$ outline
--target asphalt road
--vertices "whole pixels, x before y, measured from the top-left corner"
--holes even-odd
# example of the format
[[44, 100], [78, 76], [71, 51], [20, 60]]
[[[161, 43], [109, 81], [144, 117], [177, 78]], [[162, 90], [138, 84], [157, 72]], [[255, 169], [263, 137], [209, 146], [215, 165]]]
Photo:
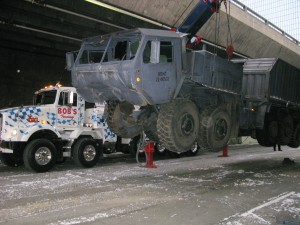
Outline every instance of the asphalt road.
[[[147, 225], [159, 224], [166, 225], [244, 225], [265, 224], [276, 225], [281, 224], [300, 225], [300, 149], [291, 149], [283, 146], [283, 152], [274, 152], [272, 148], [264, 148], [257, 145], [233, 146], [229, 148], [229, 158], [218, 158], [219, 153], [204, 153], [194, 157], [172, 158], [154, 161], [158, 168], [152, 169], [141, 167], [130, 157], [122, 154], [116, 154], [105, 157], [94, 168], [84, 169], [77, 167], [70, 161], [58, 165], [49, 172], [40, 174], [27, 171], [24, 167], [10, 168], [0, 164], [0, 224], [60, 225], [83, 224], [92, 224], [111, 225], [115, 224], [130, 225], [140, 224]], [[293, 163], [283, 163], [284, 158], [292, 159]]]

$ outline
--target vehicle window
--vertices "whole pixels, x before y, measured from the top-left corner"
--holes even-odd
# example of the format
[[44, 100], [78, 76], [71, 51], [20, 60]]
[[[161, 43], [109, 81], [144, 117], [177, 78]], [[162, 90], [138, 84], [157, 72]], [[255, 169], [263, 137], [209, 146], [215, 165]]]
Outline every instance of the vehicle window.
[[139, 45], [139, 41], [135, 41], [135, 42], [130, 43], [130, 59], [134, 59], [135, 56], [137, 52]]
[[95, 105], [96, 104], [85, 101], [85, 109], [88, 109], [96, 107], [95, 106]]
[[[67, 105], [68, 105], [68, 96], [70, 92], [61, 92], [60, 95], [58, 103], [58, 105], [62, 106]], [[77, 106], [77, 95], [75, 92], [73, 95], [73, 102], [72, 106]]]
[[146, 63], [170, 63], [174, 61], [173, 56], [173, 47], [172, 42], [168, 41], [159, 41], [161, 42], [153, 41], [148, 41], [144, 49], [143, 56], [143, 62]]
[[159, 62], [162, 63], [173, 62], [173, 47], [172, 42], [168, 41], [162, 41], [160, 44], [160, 57]]
[[104, 52], [102, 51], [86, 50], [84, 50], [79, 60], [80, 65], [81, 64], [96, 63], [100, 63], [101, 60]]
[[143, 62], [146, 63], [150, 63], [151, 49], [151, 41], [148, 41], [146, 44], [146, 45], [143, 52]]
[[122, 42], [118, 42], [116, 45], [115, 50], [115, 54], [114, 58], [120, 60], [121, 60], [125, 59], [127, 50], [127, 41], [120, 41]]
[[41, 92], [35, 95], [34, 98], [34, 104], [37, 105], [50, 104], [54, 104], [56, 96], [57, 91], [55, 90], [50, 90], [52, 91], [47, 91]]

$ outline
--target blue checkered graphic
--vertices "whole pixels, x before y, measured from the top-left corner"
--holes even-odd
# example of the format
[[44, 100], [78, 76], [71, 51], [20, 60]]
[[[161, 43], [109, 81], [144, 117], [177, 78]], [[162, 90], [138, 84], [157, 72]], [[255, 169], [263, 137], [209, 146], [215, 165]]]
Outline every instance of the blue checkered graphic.
[[8, 118], [14, 121], [15, 123], [17, 120], [18, 116], [22, 118], [26, 118], [26, 116], [40, 116], [41, 110], [40, 108], [36, 107], [24, 107], [26, 108], [21, 108], [10, 111], [9, 114]]
[[52, 112], [52, 113], [47, 112], [47, 116], [48, 120], [50, 120], [51, 125], [55, 125], [56, 118], [56, 114]]
[[20, 133], [24, 135], [28, 135], [30, 133], [28, 131], [24, 132], [26, 131], [20, 130]]
[[118, 136], [109, 129], [107, 128], [105, 129], [104, 130], [104, 138], [107, 139], [113, 139], [117, 137]]

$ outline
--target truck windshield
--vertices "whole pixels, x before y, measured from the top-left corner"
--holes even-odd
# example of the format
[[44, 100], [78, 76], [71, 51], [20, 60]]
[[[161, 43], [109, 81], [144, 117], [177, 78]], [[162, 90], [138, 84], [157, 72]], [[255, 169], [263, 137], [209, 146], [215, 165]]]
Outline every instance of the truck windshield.
[[86, 41], [83, 45], [77, 60], [78, 64], [90, 64], [104, 62], [117, 61], [126, 60], [130, 60], [134, 59], [139, 47], [141, 37], [135, 33], [135, 35], [129, 34], [122, 36], [116, 36], [108, 37], [105, 39], [98, 39]]
[[34, 95], [34, 105], [39, 105], [50, 104], [54, 104], [56, 97], [56, 95], [57, 91], [55, 90], [50, 90], [52, 91], [47, 91], [41, 92], [37, 94]]

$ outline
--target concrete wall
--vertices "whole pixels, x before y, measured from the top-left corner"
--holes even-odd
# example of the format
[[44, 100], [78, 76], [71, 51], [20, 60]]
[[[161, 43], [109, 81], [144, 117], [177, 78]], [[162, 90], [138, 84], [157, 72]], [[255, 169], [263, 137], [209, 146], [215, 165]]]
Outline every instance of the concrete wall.
[[65, 86], [70, 85], [71, 79], [70, 72], [65, 70], [65, 61], [63, 57], [57, 57], [45, 55], [40, 55], [36, 53], [25, 52], [3, 48], [0, 47], [0, 67], [1, 71], [0, 76], [0, 109], [8, 107], [18, 106], [22, 104], [25, 105], [32, 104], [32, 97], [34, 92], [47, 85], [54, 84], [59, 80]]

